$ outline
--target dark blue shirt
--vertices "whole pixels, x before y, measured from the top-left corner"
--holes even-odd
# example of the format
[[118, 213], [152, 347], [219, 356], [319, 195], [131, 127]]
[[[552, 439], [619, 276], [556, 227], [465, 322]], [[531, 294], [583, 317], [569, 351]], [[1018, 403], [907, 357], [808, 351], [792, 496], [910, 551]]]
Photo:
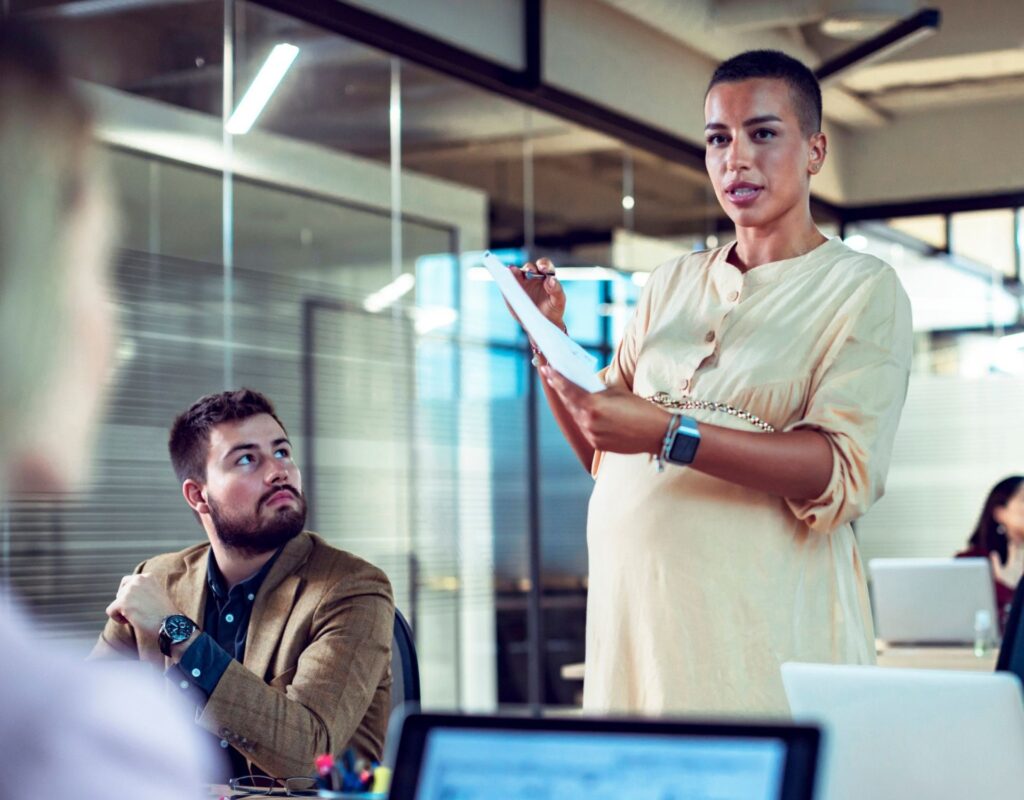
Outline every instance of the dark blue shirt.
[[[233, 659], [243, 662], [252, 607], [266, 576], [280, 554], [280, 548], [257, 573], [229, 589], [211, 550], [208, 557], [207, 598], [200, 634], [184, 653], [178, 664], [168, 670], [167, 675], [202, 709]], [[239, 777], [248, 774], [246, 759], [224, 740], [218, 739], [220, 746], [227, 750], [231, 763], [231, 777]]]

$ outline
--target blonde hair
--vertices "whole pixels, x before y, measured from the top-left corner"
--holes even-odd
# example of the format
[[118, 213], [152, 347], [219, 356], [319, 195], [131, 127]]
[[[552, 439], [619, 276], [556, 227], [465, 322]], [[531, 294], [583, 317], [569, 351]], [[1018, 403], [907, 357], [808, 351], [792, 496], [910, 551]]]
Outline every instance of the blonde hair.
[[[61, 70], [57, 58], [39, 37], [18, 23], [0, 22], [0, 341], [4, 350], [0, 360], [0, 467], [23, 443], [23, 435], [51, 384], [62, 355], [69, 353], [68, 311], [75, 299], [65, 286], [74, 266], [67, 243], [68, 223], [83, 205], [96, 195], [91, 118], [82, 99]], [[73, 407], [76, 398], [68, 397], [66, 402]]]

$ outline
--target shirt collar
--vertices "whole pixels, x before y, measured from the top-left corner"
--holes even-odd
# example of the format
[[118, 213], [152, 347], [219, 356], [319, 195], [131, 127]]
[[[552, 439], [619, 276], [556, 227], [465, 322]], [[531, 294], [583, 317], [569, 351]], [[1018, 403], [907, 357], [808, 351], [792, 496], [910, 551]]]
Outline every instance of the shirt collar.
[[[258, 571], [235, 586], [234, 589], [246, 594], [257, 594], [263, 582], [273, 565], [280, 555], [285, 546], [281, 546], [274, 554]], [[210, 589], [219, 600], [223, 600], [229, 593], [225, 580], [216, 562], [215, 555], [211, 547], [208, 561], [207, 582]]]
[[[828, 239], [807, 253], [794, 257], [764, 264], [741, 273], [745, 286], [753, 286], [791, 277], [809, 269], [820, 265], [823, 257], [827, 258], [833, 255], [837, 244], [843, 244], [838, 239]], [[735, 241], [721, 248], [716, 261], [719, 269], [729, 272], [738, 272], [740, 271], [726, 260], [736, 245]]]

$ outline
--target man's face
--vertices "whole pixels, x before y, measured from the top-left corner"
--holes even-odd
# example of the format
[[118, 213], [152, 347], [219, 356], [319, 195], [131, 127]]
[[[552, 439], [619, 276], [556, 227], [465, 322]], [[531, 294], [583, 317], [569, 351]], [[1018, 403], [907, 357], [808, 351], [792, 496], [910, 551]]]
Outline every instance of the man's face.
[[207, 466], [207, 477], [203, 491], [218, 538], [227, 546], [253, 556], [274, 550], [302, 532], [306, 519], [306, 502], [301, 489], [301, 475], [292, 458], [291, 445], [285, 432], [273, 417], [267, 414], [260, 414], [238, 421], [221, 423], [211, 430]]
[[705, 111], [706, 167], [721, 206], [737, 226], [766, 229], [806, 212], [810, 175], [820, 170], [825, 154], [825, 136], [819, 132], [809, 136], [802, 131], [791, 91], [785, 81], [774, 79], [753, 79], [732, 83], [722, 83], [713, 87], [706, 98]]

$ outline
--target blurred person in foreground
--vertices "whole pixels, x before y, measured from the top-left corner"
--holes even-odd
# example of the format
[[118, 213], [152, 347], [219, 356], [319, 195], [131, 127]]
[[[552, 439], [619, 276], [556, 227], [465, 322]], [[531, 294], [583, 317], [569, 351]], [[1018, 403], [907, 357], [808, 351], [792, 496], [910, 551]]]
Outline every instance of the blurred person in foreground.
[[[5, 342], [0, 371], [0, 503], [11, 492], [65, 492], [82, 484], [112, 357], [115, 329], [106, 276], [115, 226], [111, 202], [98, 165], [89, 112], [60, 69], [56, 56], [32, 31], [19, 24], [0, 21], [0, 341]], [[182, 709], [175, 706], [139, 670], [104, 674], [52, 645], [34, 640], [34, 625], [0, 584], [1, 684], [4, 688], [0, 728], [0, 773], [6, 798], [179, 798], [199, 795], [201, 752]]]
[[1003, 479], [993, 486], [988, 495], [966, 549], [957, 554], [958, 558], [976, 557], [987, 558], [991, 566], [995, 596], [1001, 627], [1005, 626], [1015, 590], [1024, 574], [1024, 476], [1013, 475]]
[[[588, 516], [589, 579], [584, 709], [604, 713], [784, 714], [789, 710], [779, 671], [785, 661], [868, 664], [875, 661], [874, 636], [863, 565], [851, 525], [881, 496], [908, 381], [913, 343], [909, 301], [893, 268], [820, 232], [810, 212], [810, 185], [827, 160], [820, 87], [808, 67], [777, 51], [751, 51], [722, 62], [713, 75], [704, 99], [706, 168], [720, 204], [735, 226], [736, 241], [710, 250], [682, 255], [653, 270], [610, 365], [602, 375], [607, 390], [589, 394], [554, 371], [539, 354], [536, 359], [550, 407], [567, 440], [595, 480]], [[525, 281], [524, 271], [552, 273], [551, 263], [543, 260], [512, 272], [551, 322], [564, 328], [565, 294], [556, 277]]]

